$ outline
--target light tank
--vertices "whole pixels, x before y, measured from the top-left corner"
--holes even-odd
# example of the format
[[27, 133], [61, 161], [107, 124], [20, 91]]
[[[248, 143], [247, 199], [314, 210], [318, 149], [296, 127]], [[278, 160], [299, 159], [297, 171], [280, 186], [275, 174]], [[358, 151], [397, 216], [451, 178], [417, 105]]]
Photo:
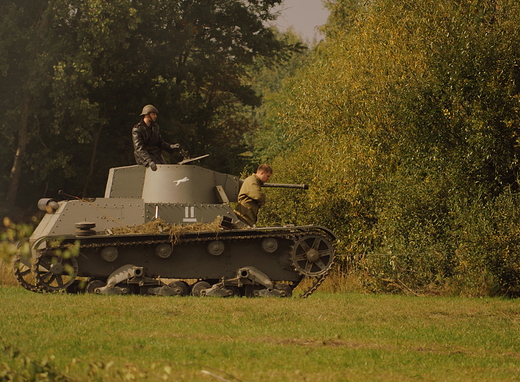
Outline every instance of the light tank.
[[[135, 294], [217, 296], [269, 296], [289, 297], [296, 286], [305, 278], [311, 278], [308, 288], [299, 296], [307, 297], [319, 286], [328, 274], [335, 260], [334, 235], [328, 228], [317, 226], [246, 227], [236, 216], [230, 203], [236, 202], [242, 180], [235, 176], [214, 171], [192, 164], [204, 156], [176, 164], [158, 165], [156, 171], [140, 165], [121, 167], [110, 169], [104, 197], [86, 200], [82, 199], [59, 201], [52, 199], [41, 199], [37, 206], [46, 213], [29, 240], [31, 256], [18, 255], [14, 261], [14, 272], [19, 283], [27, 289], [38, 292], [83, 292], [103, 294]], [[263, 187], [308, 188], [304, 185], [265, 183]]]

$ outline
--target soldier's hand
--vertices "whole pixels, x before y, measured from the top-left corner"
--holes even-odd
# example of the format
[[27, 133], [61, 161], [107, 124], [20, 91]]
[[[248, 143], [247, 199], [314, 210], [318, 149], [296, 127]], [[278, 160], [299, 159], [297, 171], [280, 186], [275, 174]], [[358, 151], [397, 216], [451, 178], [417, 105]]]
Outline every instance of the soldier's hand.
[[179, 149], [180, 149], [180, 144], [176, 143], [178, 144], [171, 144], [170, 146], [172, 150]]
[[156, 166], [155, 162], [151, 161], [150, 163], [149, 161], [149, 167], [153, 170], [151, 171], [156, 171], [157, 169], [157, 164]]
[[182, 149], [180, 151], [181, 156], [185, 159], [189, 159], [190, 157], [190, 155], [186, 150]]

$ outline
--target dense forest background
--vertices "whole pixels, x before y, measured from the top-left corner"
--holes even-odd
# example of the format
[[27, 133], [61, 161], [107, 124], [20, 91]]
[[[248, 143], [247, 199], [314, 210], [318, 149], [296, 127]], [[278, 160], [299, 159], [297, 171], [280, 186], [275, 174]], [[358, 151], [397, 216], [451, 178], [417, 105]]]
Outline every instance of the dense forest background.
[[0, 86], [3, 91], [0, 124], [2, 141], [0, 181], [4, 211], [28, 211], [29, 204], [62, 188], [75, 195], [101, 195], [108, 168], [133, 163], [129, 132], [143, 104], [152, 103], [159, 107], [161, 129], [168, 140], [179, 143], [195, 154], [211, 153], [211, 160], [203, 164], [218, 171], [241, 174], [266, 161], [275, 168], [272, 182], [310, 183], [309, 191], [268, 190], [269, 203], [262, 209], [260, 224], [322, 224], [337, 232], [341, 271], [356, 270], [364, 285], [372, 291], [517, 296], [520, 292], [519, 164], [520, 38], [520, 5], [517, 0], [332, 0], [326, 2], [332, 14], [324, 27], [326, 39], [308, 50], [290, 33], [282, 35], [265, 26], [277, 1], [111, 1], [3, 1], [0, 6]]

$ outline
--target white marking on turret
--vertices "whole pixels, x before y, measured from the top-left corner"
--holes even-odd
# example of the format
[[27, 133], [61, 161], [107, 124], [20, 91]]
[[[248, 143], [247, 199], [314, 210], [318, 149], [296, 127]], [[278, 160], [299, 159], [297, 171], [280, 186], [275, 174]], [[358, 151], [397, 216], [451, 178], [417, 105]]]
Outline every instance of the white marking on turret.
[[189, 181], [189, 178], [188, 177], [184, 177], [184, 178], [178, 180], [174, 180], [173, 183], [177, 183], [174, 185], [177, 186], [181, 183]]

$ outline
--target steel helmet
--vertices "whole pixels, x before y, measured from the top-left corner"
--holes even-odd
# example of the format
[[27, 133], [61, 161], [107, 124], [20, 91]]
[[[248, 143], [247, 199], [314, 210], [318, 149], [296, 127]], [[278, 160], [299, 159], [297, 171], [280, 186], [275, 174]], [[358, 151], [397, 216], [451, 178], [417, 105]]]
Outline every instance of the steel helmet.
[[149, 104], [145, 106], [144, 106], [140, 115], [141, 116], [148, 115], [146, 114], [153, 113], [157, 113], [158, 115], [158, 111], [153, 105]]

